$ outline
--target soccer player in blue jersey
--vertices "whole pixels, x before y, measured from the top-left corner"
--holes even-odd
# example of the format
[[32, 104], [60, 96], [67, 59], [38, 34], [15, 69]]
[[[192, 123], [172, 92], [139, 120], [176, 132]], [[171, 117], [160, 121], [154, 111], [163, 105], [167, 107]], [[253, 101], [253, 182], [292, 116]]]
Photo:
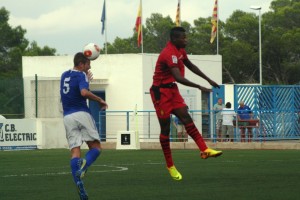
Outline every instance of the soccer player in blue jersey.
[[[61, 77], [60, 92], [62, 102], [64, 119], [63, 119], [66, 132], [66, 136], [71, 152], [71, 158], [70, 165], [73, 178], [78, 190], [79, 195], [82, 200], [88, 199], [88, 196], [85, 190], [82, 179], [89, 166], [97, 159], [101, 152], [100, 138], [93, 118], [87, 105], [87, 99], [98, 102], [101, 109], [107, 109], [107, 105], [105, 101], [91, 92], [89, 89], [89, 82], [88, 73], [90, 69], [90, 60], [85, 57], [83, 53], [77, 53], [74, 57], [74, 68], [63, 73]], [[90, 150], [86, 153], [85, 158], [81, 158], [81, 150], [80, 148], [83, 142], [86, 142]]]

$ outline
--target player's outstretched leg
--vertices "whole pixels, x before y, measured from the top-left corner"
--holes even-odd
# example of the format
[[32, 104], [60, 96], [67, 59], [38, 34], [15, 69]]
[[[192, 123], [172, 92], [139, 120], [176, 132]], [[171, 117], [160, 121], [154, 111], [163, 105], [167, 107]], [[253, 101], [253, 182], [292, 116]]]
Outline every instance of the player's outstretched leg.
[[88, 200], [88, 195], [84, 187], [83, 181], [81, 180], [80, 180], [76, 183], [77, 187], [78, 193], [80, 197], [81, 200]]
[[190, 123], [186, 125], [185, 124], [185, 128], [187, 132], [195, 142], [200, 150], [201, 151], [203, 151], [207, 149], [207, 148], [206, 144], [197, 128], [193, 122]]
[[206, 159], [210, 157], [217, 157], [221, 155], [222, 155], [222, 151], [218, 151], [210, 148], [207, 148], [206, 150], [200, 153], [201, 158]]
[[182, 175], [178, 172], [174, 165], [171, 152], [170, 145], [170, 141], [169, 136], [168, 136], [161, 134], [160, 135], [160, 142], [163, 152], [167, 166], [167, 168], [171, 176], [174, 180], [180, 180], [182, 179]]
[[213, 150], [213, 149], [207, 147], [205, 141], [204, 141], [202, 136], [201, 135], [193, 122], [192, 123], [185, 125], [186, 130], [187, 132], [193, 139], [199, 148], [201, 152], [200, 154], [201, 158], [206, 159], [210, 157], [217, 157], [221, 155], [222, 155], [222, 151]]
[[83, 178], [87, 170], [87, 164], [86, 159], [80, 159], [79, 162], [79, 168], [76, 173], [77, 178], [80, 180]]
[[182, 180], [182, 176], [179, 171], [178, 171], [174, 165], [170, 167], [169, 166], [168, 170], [170, 174], [173, 179], [178, 181], [181, 180]]
[[79, 195], [82, 200], [87, 200], [88, 198], [88, 196], [84, 187], [83, 183], [79, 174], [78, 175], [78, 171], [80, 171], [81, 166], [86, 165], [84, 164], [83, 163], [83, 159], [75, 157], [71, 159], [70, 163], [73, 179], [76, 185], [77, 189]]
[[72, 158], [70, 162], [71, 170], [74, 182], [75, 182], [76, 185], [77, 183], [77, 181], [80, 180], [80, 179], [77, 174], [78, 170], [79, 171], [82, 164], [82, 159], [80, 158], [74, 157], [76, 158]]
[[101, 152], [98, 148], [94, 148], [90, 149], [87, 153], [86, 152], [85, 159], [81, 159], [80, 162], [80, 169], [76, 172], [76, 176], [80, 179], [82, 179], [87, 171], [89, 166], [97, 159]]

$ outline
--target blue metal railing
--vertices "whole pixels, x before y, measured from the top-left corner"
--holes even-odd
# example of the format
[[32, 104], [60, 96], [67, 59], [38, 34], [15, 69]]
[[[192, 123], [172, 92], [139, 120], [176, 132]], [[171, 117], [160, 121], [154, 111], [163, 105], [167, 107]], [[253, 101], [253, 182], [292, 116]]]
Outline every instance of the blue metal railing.
[[[99, 129], [101, 138], [110, 139], [116, 139], [116, 132], [121, 130], [132, 131], [138, 131], [140, 138], [147, 139], [158, 139], [160, 132], [160, 127], [156, 116], [155, 111], [107, 111], [103, 112], [99, 112]], [[292, 113], [287, 111], [277, 110], [253, 110], [254, 118], [259, 120], [258, 125], [253, 125], [253, 141], [266, 141], [271, 140], [294, 139], [300, 139], [300, 120], [298, 113]], [[190, 113], [196, 125], [204, 138], [216, 142], [218, 138], [217, 137], [215, 124], [216, 120], [214, 112], [211, 110], [189, 110]], [[239, 130], [240, 127], [235, 127], [235, 141], [238, 142], [241, 140]], [[104, 127], [101, 122], [106, 122]], [[100, 128], [105, 127], [105, 132]], [[104, 116], [106, 120], [101, 120]], [[237, 120], [235, 124], [238, 124]]]

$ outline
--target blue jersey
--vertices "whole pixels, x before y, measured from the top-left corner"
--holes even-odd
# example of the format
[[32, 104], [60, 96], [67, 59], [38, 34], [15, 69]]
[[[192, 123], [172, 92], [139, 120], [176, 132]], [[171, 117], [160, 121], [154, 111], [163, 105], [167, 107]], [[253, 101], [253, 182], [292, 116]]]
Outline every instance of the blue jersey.
[[80, 71], [74, 70], [69, 70], [65, 72], [64, 72], [61, 77], [60, 88], [60, 92], [63, 109], [63, 112], [64, 116], [75, 112], [84, 111], [90, 113], [90, 111], [87, 105], [87, 100], [81, 94], [81, 90], [84, 89], [89, 89], [89, 84], [88, 79], [85, 73]]
[[241, 120], [247, 120], [251, 118], [251, 115], [250, 115], [252, 112], [249, 106], [245, 105], [243, 107], [239, 107], [237, 112]]

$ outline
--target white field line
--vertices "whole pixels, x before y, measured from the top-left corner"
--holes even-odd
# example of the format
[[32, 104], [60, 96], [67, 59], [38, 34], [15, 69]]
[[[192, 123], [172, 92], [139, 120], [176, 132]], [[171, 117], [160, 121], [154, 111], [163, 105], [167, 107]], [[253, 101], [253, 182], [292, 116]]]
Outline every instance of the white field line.
[[[51, 176], [62, 175], [71, 174], [71, 172], [57, 171], [59, 172], [48, 172], [36, 174], [28, 174], [30, 173], [25, 174], [21, 174], [17, 175], [18, 174], [6, 175], [0, 177], [4, 178], [15, 177], [20, 177], [37, 176]], [[113, 172], [124, 171], [128, 170], [128, 167], [117, 166], [103, 165], [91, 165], [94, 167], [104, 167], [111, 168], [113, 169], [99, 170], [91, 170], [87, 173], [100, 173]], [[54, 169], [53, 167], [52, 169]]]

